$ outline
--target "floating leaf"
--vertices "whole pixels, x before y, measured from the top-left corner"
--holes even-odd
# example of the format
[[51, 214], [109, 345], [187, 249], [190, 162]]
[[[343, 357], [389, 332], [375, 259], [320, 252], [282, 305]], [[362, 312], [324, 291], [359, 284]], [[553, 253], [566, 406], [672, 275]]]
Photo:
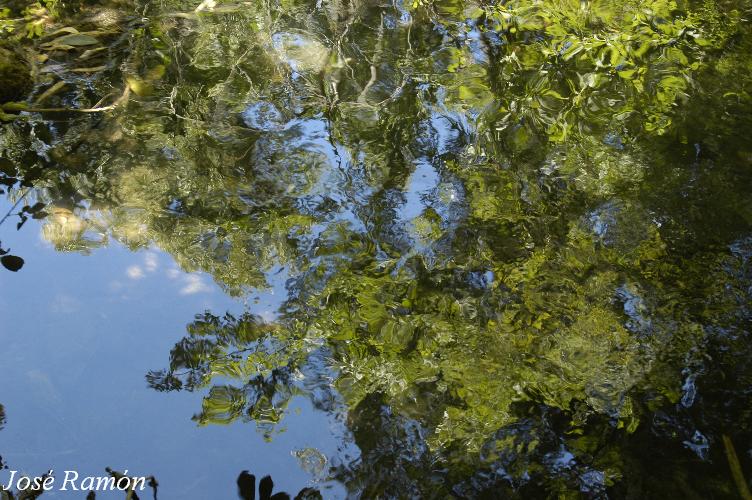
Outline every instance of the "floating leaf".
[[153, 91], [152, 86], [143, 80], [135, 76], [130, 76], [126, 78], [126, 82], [131, 91], [133, 91], [136, 95], [141, 96], [145, 96], [149, 95]]
[[53, 51], [57, 50], [68, 51], [73, 49], [76, 47], [69, 45], [59, 45], [47, 44], [41, 47], [47, 50]]
[[89, 35], [77, 33], [68, 35], [56, 39], [50, 44], [57, 45], [65, 45], [77, 47], [78, 46], [85, 46], [98, 44], [100, 42], [94, 37]]
[[45, 36], [47, 37], [53, 37], [60, 34], [64, 33], [73, 34], [78, 34], [79, 32], [76, 28], [70, 27], [63, 27]]
[[36, 104], [40, 104], [50, 97], [57, 93], [61, 90], [66, 86], [66, 81], [59, 81], [56, 83], [41, 94], [36, 100]]
[[2, 109], [6, 111], [15, 112], [26, 111], [28, 107], [27, 103], [23, 102], [8, 102], [3, 104], [2, 105]]
[[83, 60], [87, 59], [96, 54], [107, 49], [107, 47], [96, 47], [98, 48], [89, 49], [85, 51], [80, 55], [78, 59]]
[[70, 71], [77, 73], [92, 73], [99, 72], [104, 70], [108, 67], [104, 65], [100, 65], [102, 66], [88, 67], [80, 68], [76, 68]]

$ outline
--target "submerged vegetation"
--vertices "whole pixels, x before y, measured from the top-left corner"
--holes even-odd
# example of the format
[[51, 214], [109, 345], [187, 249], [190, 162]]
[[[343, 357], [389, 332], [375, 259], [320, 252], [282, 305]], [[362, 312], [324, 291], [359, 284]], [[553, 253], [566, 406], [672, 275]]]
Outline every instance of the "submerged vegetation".
[[20, 206], [19, 219], [43, 218], [43, 236], [59, 250], [88, 253], [115, 241], [134, 250], [154, 245], [170, 253], [184, 270], [209, 272], [228, 294], [250, 296], [283, 275], [288, 297], [274, 318], [207, 311], [197, 316], [170, 354], [167, 366], [146, 375], [155, 390], [205, 392], [195, 420], [203, 425], [253, 420], [271, 438], [292, 396], [307, 395], [319, 409], [343, 414], [361, 456], [334, 463], [328, 473], [356, 496], [647, 497], [732, 498], [747, 495], [752, 461], [752, 142], [752, 37], [750, 0], [513, 1], [494, 3], [454, 0], [379, 3], [354, 1], [144, 2], [121, 0], [104, 5], [82, 2], [14, 5], [0, 12], [0, 100], [0, 184]]

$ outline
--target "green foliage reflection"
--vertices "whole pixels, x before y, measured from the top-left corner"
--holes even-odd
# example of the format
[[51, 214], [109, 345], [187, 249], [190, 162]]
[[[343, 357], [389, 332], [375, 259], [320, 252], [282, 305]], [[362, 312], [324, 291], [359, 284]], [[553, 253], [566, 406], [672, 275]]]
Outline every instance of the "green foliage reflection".
[[[348, 409], [347, 424], [362, 455], [331, 473], [362, 496], [476, 496], [501, 491], [511, 496], [658, 496], [665, 490], [720, 496], [736, 493], [724, 465], [721, 435], [750, 442], [750, 291], [752, 150], [744, 133], [750, 128], [750, 2], [604, 1], [509, 2], [489, 5], [448, 1], [381, 6], [333, 1], [314, 6], [303, 2], [224, 4], [196, 11], [184, 1], [143, 6], [141, 18], [128, 17], [127, 37], [98, 31], [95, 42], [115, 57], [89, 78], [76, 74], [80, 47], [54, 55], [67, 90], [50, 91], [57, 83], [41, 79], [32, 94], [56, 107], [33, 110], [3, 128], [0, 144], [11, 189], [24, 178], [48, 207], [43, 235], [60, 250], [89, 252], [113, 239], [134, 249], [155, 245], [172, 254], [183, 270], [208, 272], [229, 293], [240, 295], [267, 287], [272, 270], [285, 270], [288, 297], [277, 318], [266, 322], [253, 314], [199, 315], [170, 354], [169, 366], [146, 376], [155, 390], [205, 390], [199, 424], [256, 421], [270, 436], [294, 396], [307, 396], [325, 410]], [[98, 112], [97, 101], [108, 95], [120, 96], [104, 113], [53, 119], [70, 102]], [[659, 447], [661, 460], [639, 458]]]

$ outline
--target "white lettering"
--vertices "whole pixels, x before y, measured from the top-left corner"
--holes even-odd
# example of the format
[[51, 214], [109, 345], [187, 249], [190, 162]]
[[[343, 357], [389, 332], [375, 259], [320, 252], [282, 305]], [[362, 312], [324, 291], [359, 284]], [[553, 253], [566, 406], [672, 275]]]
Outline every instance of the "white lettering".
[[[74, 471], [65, 471], [64, 481], [59, 491], [67, 491], [66, 485], [70, 482], [73, 491], [79, 491], [74, 482], [78, 479], [78, 473]], [[68, 477], [72, 475], [72, 479]]]
[[93, 490], [94, 486], [94, 477], [88, 476], [90, 477], [85, 477], [80, 484], [81, 489], [84, 490]]
[[[146, 478], [144, 477], [135, 477], [132, 486], [133, 491], [134, 490], [138, 488], [141, 492], [145, 487], [145, 484]], [[140, 486], [139, 488], [139, 484], [140, 482]]]
[[97, 478], [96, 490], [103, 490], [107, 489], [111, 490], [111, 491], [115, 489], [115, 478], [113, 477], [104, 478], [104, 477]]
[[8, 483], [2, 487], [4, 491], [9, 491], [12, 489], [14, 480], [17, 473], [17, 471], [11, 469], [10, 473], [10, 477]]
[[[122, 491], [124, 491], [128, 489], [130, 485], [130, 480], [128, 477], [122, 476], [117, 481], [117, 488]], [[125, 485], [123, 487], [123, 481], [125, 481]]]
[[19, 479], [17, 483], [17, 489], [20, 491], [28, 489], [31, 484], [31, 479], [25, 476], [20, 478]]
[[51, 470], [49, 474], [44, 480], [42, 484], [42, 488], [44, 491], [48, 491], [52, 490], [54, 483], [54, 477], [51, 475], [53, 471]]

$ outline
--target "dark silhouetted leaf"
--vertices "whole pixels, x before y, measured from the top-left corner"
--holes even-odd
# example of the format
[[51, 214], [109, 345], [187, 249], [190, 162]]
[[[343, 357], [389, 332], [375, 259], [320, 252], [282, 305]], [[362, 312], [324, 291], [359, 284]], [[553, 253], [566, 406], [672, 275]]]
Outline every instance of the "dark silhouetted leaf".
[[295, 500], [320, 500], [323, 498], [319, 490], [309, 487], [305, 487], [295, 496]]
[[260, 480], [259, 485], [259, 493], [261, 500], [266, 500], [270, 499], [273, 489], [274, 485], [273, 481], [271, 477], [267, 475]]
[[47, 204], [40, 202], [36, 202], [33, 206], [26, 208], [25, 212], [32, 214], [36, 213], [42, 210], [46, 205]]
[[24, 264], [24, 260], [18, 256], [10, 255], [5, 255], [0, 258], [0, 263], [7, 269], [11, 271], [15, 272], [22, 268]]
[[241, 499], [246, 500], [255, 500], [256, 480], [255, 476], [251, 474], [246, 470], [245, 470], [240, 473], [237, 479], [238, 490], [238, 494]]

